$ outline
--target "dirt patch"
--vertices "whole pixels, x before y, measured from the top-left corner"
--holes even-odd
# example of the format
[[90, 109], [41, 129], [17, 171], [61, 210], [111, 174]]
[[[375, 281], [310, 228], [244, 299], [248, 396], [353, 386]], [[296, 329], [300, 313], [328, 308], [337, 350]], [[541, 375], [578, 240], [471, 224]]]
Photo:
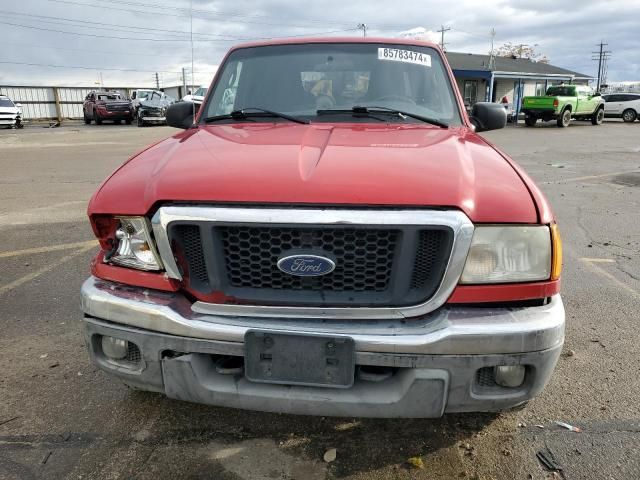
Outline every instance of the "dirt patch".
[[625, 186], [638, 187], [640, 186], [640, 172], [634, 172], [630, 173], [627, 173], [616, 176], [612, 178], [612, 183], [613, 183]]

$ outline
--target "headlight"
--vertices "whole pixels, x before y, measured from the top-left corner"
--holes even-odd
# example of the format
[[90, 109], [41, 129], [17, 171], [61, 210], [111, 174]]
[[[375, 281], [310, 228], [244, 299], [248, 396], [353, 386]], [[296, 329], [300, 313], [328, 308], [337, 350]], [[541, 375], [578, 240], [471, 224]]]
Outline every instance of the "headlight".
[[552, 251], [550, 230], [548, 226], [479, 226], [475, 229], [472, 242], [460, 282], [468, 284], [489, 283], [524, 282], [546, 280], [550, 278], [551, 270]]
[[115, 250], [111, 256], [104, 260], [123, 266], [144, 270], [162, 270], [162, 264], [150, 234], [150, 229], [147, 218], [142, 217], [116, 217], [120, 223], [115, 233], [116, 240], [116, 245]]

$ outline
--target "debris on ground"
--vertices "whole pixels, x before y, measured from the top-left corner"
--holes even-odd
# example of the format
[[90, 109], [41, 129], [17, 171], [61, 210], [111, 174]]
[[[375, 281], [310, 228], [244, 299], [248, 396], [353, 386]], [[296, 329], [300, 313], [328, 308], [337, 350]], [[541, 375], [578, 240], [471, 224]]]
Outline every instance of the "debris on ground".
[[527, 426], [527, 424], [523, 422], [519, 422], [518, 425], [519, 428], [526, 428]]
[[0, 426], [8, 423], [20, 418], [20, 416], [16, 416], [5, 420], [0, 421]]
[[415, 468], [422, 469], [424, 469], [424, 463], [421, 457], [410, 457], [407, 461], [408, 464]]
[[337, 451], [336, 448], [329, 448], [324, 454], [323, 458], [326, 463], [330, 463], [336, 460], [337, 455]]
[[40, 359], [44, 359], [48, 357], [48, 354], [43, 354], [39, 356]]
[[558, 472], [563, 470], [562, 466], [557, 462], [552, 452], [547, 448], [543, 449], [545, 450], [541, 450], [536, 453], [536, 456], [538, 459], [547, 470], [554, 472]]
[[576, 427], [566, 423], [558, 421], [556, 421], [555, 424], [561, 427], [574, 432], [579, 433], [582, 431], [579, 427]]
[[574, 350], [570, 349], [563, 353], [563, 356], [567, 357], [571, 357], [575, 356], [576, 352]]
[[42, 464], [46, 464], [48, 460], [52, 454], [52, 451], [49, 451], [44, 457], [41, 462]]
[[540, 429], [544, 429], [544, 426], [540, 424], [537, 424], [534, 426]]
[[512, 451], [510, 449], [506, 448], [505, 447], [502, 451], [503, 455], [506, 456], [510, 456], [512, 455]]

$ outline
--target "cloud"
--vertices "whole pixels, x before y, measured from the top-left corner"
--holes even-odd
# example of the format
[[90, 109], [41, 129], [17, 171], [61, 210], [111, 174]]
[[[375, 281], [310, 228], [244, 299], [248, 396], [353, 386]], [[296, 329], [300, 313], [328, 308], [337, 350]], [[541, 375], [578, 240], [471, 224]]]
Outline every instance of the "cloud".
[[[578, 8], [573, 3], [550, 0], [457, 0], [398, 0], [391, 2], [328, 0], [302, 3], [294, 0], [193, 0], [195, 84], [208, 83], [225, 53], [232, 45], [252, 39], [289, 36], [318, 35], [362, 35], [356, 26], [366, 22], [370, 36], [418, 35], [436, 42], [441, 39], [437, 31], [442, 24], [452, 29], [444, 34], [448, 50], [487, 54], [491, 45], [491, 29], [495, 28], [495, 47], [507, 42], [535, 45], [538, 52], [548, 57], [552, 64], [594, 76], [598, 65], [590, 59], [597, 43], [604, 38], [613, 54], [608, 67], [609, 81], [640, 80], [640, 38], [637, 27], [640, 5], [636, 0], [617, 1], [615, 10], [608, 1], [582, 0]], [[4, 5], [0, 23], [3, 34], [3, 55], [0, 61], [24, 64], [0, 63], [0, 84], [18, 84], [93, 85], [102, 74], [105, 84], [115, 86], [127, 85], [152, 86], [155, 82], [156, 71], [163, 86], [181, 84], [182, 67], [190, 71], [191, 62], [189, 2], [185, 0], [161, 3], [157, 0], [126, 1], [122, 0], [39, 0]]]

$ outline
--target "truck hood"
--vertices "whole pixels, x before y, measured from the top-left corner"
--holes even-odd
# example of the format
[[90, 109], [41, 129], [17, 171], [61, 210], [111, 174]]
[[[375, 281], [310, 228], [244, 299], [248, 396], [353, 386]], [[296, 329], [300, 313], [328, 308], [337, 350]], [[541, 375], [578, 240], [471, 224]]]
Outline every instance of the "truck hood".
[[474, 222], [537, 223], [537, 210], [529, 190], [510, 162], [481, 138], [466, 128], [445, 129], [419, 124], [319, 124], [303, 125], [288, 123], [253, 124], [245, 123], [208, 126], [182, 132], [147, 149], [120, 167], [97, 191], [89, 206], [89, 214], [147, 215], [158, 203], [172, 201], [266, 204], [358, 205], [365, 206], [448, 207], [462, 209]]

